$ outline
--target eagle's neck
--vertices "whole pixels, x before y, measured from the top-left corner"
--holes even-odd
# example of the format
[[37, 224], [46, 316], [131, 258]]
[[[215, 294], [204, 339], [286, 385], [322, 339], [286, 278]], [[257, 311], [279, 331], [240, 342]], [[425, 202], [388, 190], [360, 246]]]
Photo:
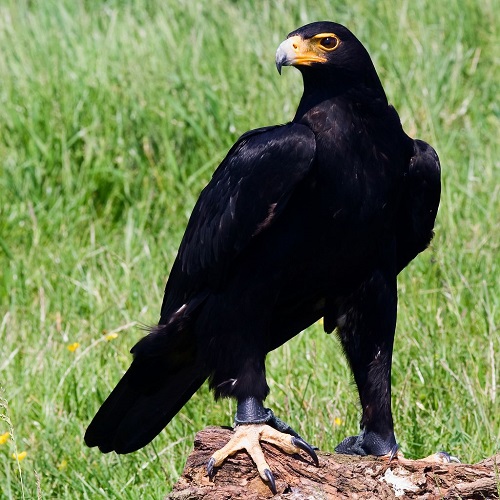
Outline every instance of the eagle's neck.
[[384, 115], [389, 106], [386, 95], [376, 72], [374, 71], [366, 74], [365, 79], [354, 84], [347, 79], [336, 79], [334, 75], [324, 75], [322, 79], [321, 75], [315, 74], [311, 71], [303, 71], [304, 91], [293, 122], [304, 122], [308, 114], [316, 113], [318, 109], [348, 109], [350, 113], [356, 110], [360, 113], [370, 115]]

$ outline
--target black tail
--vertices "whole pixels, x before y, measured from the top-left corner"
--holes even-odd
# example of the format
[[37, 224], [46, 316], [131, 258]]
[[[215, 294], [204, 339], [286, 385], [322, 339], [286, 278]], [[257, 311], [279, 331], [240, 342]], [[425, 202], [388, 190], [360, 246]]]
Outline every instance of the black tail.
[[[143, 447], [153, 440], [178, 412], [208, 377], [203, 367], [190, 352], [182, 349], [174, 349], [167, 354], [163, 348], [167, 342], [162, 342], [156, 356], [144, 355], [139, 343], [133, 350], [136, 355], [130, 367], [96, 414], [85, 434], [85, 442], [89, 447], [98, 446], [101, 451], [105, 453], [112, 451], [123, 454], [135, 451]], [[160, 332], [156, 331], [145, 339], [154, 337]], [[143, 346], [148, 347], [148, 341]]]

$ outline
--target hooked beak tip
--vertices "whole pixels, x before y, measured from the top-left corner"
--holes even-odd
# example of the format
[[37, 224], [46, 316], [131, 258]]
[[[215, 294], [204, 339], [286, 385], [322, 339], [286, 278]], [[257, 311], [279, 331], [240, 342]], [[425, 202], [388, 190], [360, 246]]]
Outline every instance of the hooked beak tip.
[[275, 63], [276, 61], [276, 67], [278, 71], [278, 72], [281, 76], [282, 67], [287, 64], [288, 60], [287, 53], [284, 49], [282, 43], [278, 48], [276, 54]]
[[276, 56], [275, 61], [277, 70], [281, 76], [282, 67], [294, 65], [296, 59], [296, 55], [298, 48], [297, 42], [297, 37], [292, 37], [285, 40], [280, 44], [276, 52]]

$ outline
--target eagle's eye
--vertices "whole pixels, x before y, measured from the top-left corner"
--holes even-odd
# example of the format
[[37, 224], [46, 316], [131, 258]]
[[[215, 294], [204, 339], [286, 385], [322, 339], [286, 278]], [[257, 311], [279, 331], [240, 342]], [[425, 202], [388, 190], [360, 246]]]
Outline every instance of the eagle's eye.
[[319, 43], [322, 48], [329, 51], [333, 50], [337, 48], [339, 44], [339, 39], [335, 36], [327, 36], [320, 39]]

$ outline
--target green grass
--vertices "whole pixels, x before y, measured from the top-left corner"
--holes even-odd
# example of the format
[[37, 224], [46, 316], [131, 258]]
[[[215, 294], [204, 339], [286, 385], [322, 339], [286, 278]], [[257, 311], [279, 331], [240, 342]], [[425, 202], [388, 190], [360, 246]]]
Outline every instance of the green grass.
[[[432, 247], [403, 272], [399, 280], [400, 302], [393, 375], [393, 404], [398, 439], [407, 456], [416, 457], [444, 448], [471, 463], [500, 450], [500, 270], [500, 154], [498, 131], [500, 127], [498, 37], [494, 20], [500, 13], [499, 3], [488, 0], [399, 2], [362, 0], [355, 2], [297, 1], [260, 2], [160, 0], [0, 1], [0, 257], [0, 435], [10, 431], [13, 437], [0, 447], [0, 497], [5, 498], [161, 498], [177, 478], [192, 445], [195, 432], [209, 424], [230, 424], [234, 408], [229, 401], [215, 404], [204, 387], [151, 445], [129, 456], [103, 455], [84, 446], [82, 437], [89, 420], [130, 361], [129, 349], [142, 335], [139, 325], [157, 322], [164, 284], [188, 217], [198, 193], [237, 136], [248, 129], [289, 120], [301, 95], [301, 75], [289, 68], [280, 78], [274, 67], [274, 50], [289, 31], [312, 20], [331, 19], [348, 25], [366, 45], [372, 55], [390, 99], [398, 109], [407, 132], [433, 143], [440, 155], [443, 169], [443, 196]], [[356, 433], [359, 413], [354, 387], [337, 341], [316, 325], [268, 357], [269, 405], [315, 444], [330, 450], [346, 435]], [[28, 453], [20, 463], [11, 457], [15, 451]], [[81, 345], [72, 353], [67, 347], [75, 341]], [[119, 332], [116, 339], [106, 340], [108, 332]]]

